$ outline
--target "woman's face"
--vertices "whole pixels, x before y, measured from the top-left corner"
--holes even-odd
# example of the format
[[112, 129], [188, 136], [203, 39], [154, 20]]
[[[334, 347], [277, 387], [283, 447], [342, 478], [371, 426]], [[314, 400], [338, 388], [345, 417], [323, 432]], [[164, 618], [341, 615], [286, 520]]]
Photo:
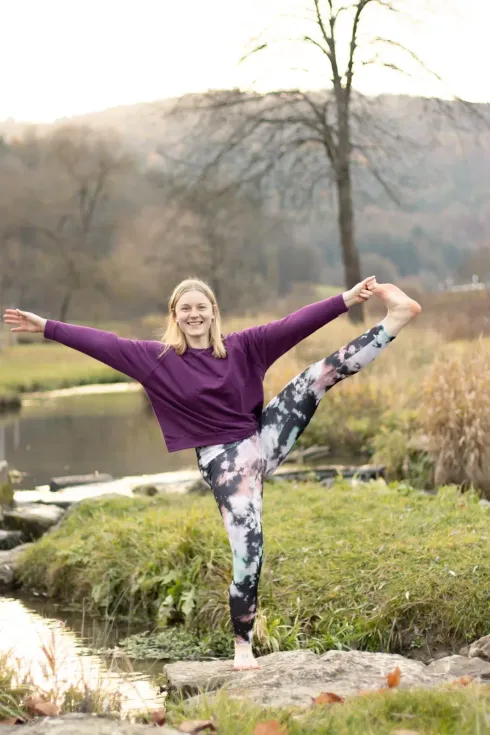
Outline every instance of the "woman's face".
[[214, 316], [213, 306], [207, 297], [201, 292], [197, 290], [191, 290], [184, 293], [177, 302], [175, 308], [175, 318], [177, 323], [192, 346], [192, 342], [197, 340], [202, 341], [204, 337], [209, 338], [209, 332]]

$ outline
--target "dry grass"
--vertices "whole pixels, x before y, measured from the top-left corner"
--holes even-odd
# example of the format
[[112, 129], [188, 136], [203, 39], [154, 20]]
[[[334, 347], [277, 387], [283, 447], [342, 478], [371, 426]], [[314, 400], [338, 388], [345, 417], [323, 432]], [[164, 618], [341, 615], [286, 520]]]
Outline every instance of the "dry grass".
[[466, 350], [464, 355], [436, 359], [425, 381], [424, 402], [427, 409], [420, 414], [421, 424], [429, 438], [431, 451], [436, 459], [435, 483], [474, 484], [483, 494], [490, 495], [490, 457], [488, 439], [490, 431], [490, 350], [481, 342]]

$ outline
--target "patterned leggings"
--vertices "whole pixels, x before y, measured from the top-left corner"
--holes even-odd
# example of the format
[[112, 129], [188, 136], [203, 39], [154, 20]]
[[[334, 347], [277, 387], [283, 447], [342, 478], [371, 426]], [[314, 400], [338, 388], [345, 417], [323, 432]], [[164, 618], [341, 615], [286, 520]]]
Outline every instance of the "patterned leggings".
[[289, 383], [263, 410], [258, 431], [250, 437], [231, 443], [197, 448], [198, 465], [203, 477], [212, 489], [224, 522], [233, 554], [233, 579], [230, 589], [230, 608], [236, 643], [251, 643], [253, 626], [257, 607], [257, 592], [263, 555], [262, 512], [262, 479], [273, 473], [285, 458], [310, 421], [321, 399], [332, 386], [359, 371], [373, 360], [394, 338], [385, 331], [383, 324], [379, 324], [328, 357], [313, 364]]

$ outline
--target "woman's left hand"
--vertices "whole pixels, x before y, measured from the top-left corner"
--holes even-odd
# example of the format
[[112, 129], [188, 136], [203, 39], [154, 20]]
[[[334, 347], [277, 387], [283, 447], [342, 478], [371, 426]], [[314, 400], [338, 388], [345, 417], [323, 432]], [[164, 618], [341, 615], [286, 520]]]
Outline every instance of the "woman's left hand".
[[377, 284], [375, 275], [365, 279], [348, 291], [343, 293], [344, 301], [347, 307], [360, 303], [363, 303], [369, 300], [372, 296]]

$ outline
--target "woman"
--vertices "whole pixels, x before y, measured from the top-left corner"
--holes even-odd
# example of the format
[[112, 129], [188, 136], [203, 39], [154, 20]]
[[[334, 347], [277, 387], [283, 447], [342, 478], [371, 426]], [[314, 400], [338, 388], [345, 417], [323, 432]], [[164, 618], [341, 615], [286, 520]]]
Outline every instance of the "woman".
[[[285, 458], [311, 419], [321, 399], [334, 384], [356, 373], [375, 358], [420, 310], [420, 306], [392, 284], [378, 284], [373, 276], [344, 293], [307, 306], [280, 320], [222, 337], [219, 312], [214, 293], [199, 279], [187, 279], [176, 287], [169, 301], [168, 323], [163, 342], [122, 339], [113, 334], [91, 328], [66, 324], [15, 309], [6, 309], [4, 319], [14, 332], [43, 332], [46, 338], [57, 341], [91, 356], [140, 382], [146, 390], [163, 433], [169, 451], [195, 447], [200, 471], [213, 491], [225, 524], [233, 554], [233, 579], [230, 589], [230, 608], [235, 638], [234, 669], [258, 668], [251, 647], [263, 550], [261, 514], [263, 478], [272, 473]], [[340, 350], [310, 366], [294, 379], [264, 409], [262, 381], [267, 370], [286, 351], [355, 304], [368, 300], [374, 294], [384, 302], [388, 310], [384, 320]]]

